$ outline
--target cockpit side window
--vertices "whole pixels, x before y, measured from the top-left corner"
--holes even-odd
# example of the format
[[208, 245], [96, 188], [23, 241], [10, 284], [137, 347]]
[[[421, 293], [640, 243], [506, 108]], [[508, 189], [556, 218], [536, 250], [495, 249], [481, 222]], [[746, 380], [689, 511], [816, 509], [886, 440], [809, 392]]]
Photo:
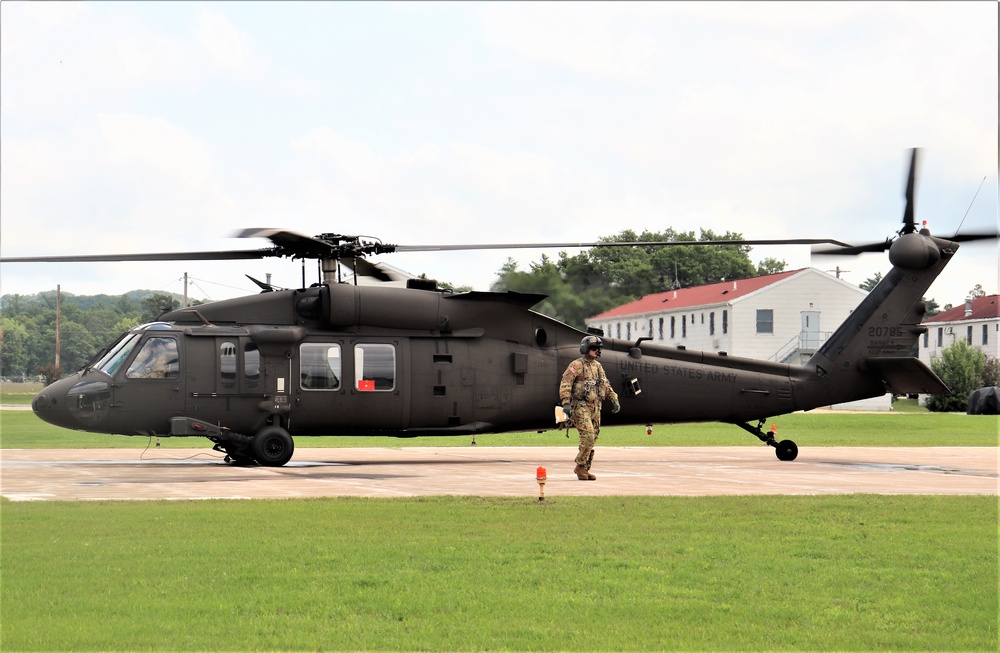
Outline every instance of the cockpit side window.
[[174, 337], [152, 337], [146, 341], [128, 368], [125, 375], [128, 378], [163, 379], [174, 379], [179, 377], [179, 358], [177, 342]]

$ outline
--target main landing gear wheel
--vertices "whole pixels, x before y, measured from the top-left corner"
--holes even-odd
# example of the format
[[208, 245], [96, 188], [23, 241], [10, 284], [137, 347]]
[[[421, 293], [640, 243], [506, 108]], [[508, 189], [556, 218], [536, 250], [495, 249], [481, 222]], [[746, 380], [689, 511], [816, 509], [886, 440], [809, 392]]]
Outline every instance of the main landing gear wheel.
[[257, 433], [252, 442], [252, 451], [254, 457], [261, 466], [283, 466], [291, 459], [294, 449], [294, 443], [289, 433], [283, 428], [276, 426], [268, 426]]
[[776, 455], [779, 460], [784, 461], [793, 461], [797, 456], [798, 451], [797, 446], [792, 440], [782, 440], [775, 445]]

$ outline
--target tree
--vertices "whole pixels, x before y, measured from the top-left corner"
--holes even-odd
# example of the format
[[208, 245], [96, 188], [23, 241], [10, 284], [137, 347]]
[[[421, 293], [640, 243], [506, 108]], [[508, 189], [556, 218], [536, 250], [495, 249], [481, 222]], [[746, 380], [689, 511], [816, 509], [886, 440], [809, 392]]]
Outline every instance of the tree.
[[859, 287], [869, 292], [881, 281], [882, 277], [881, 272], [876, 272], [873, 277], [866, 279], [863, 283], [859, 284]]
[[9, 317], [0, 317], [0, 375], [5, 377], [26, 375], [28, 369], [28, 332], [24, 325]]
[[986, 293], [981, 284], [976, 284], [974, 288], [969, 292], [968, 297], [972, 299], [980, 298], [986, 296]]
[[161, 293], [155, 293], [141, 301], [142, 319], [143, 323], [155, 321], [162, 313], [180, 308], [181, 303], [177, 298]]
[[931, 368], [952, 391], [948, 395], [929, 395], [926, 404], [929, 410], [937, 412], [964, 412], [967, 408], [968, 394], [983, 384], [983, 374], [986, 368], [984, 354], [970, 345], [963, 338], [942, 351], [940, 356], [931, 360]]
[[[512, 258], [502, 267], [491, 289], [544, 294], [549, 297], [536, 310], [575, 326], [583, 328], [586, 318], [642, 296], [681, 287], [687, 287], [778, 272], [784, 269], [785, 262], [767, 258], [755, 267], [749, 259], [750, 246], [744, 245], [708, 246], [687, 245], [667, 246], [596, 247], [573, 256], [561, 252], [558, 261], [543, 256], [540, 262], [530, 264], [530, 271], [520, 271]], [[678, 232], [670, 228], [663, 232], [644, 231], [640, 235], [628, 229], [615, 236], [599, 238], [600, 242], [672, 242], [706, 240], [742, 240], [742, 234], [729, 232], [719, 234], [703, 229], [697, 238], [693, 232]]]

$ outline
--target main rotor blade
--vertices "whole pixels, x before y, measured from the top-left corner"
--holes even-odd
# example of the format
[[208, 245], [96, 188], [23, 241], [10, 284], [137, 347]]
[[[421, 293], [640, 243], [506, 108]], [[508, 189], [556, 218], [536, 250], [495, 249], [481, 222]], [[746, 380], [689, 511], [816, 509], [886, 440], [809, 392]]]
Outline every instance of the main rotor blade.
[[274, 249], [262, 249], [258, 250], [244, 250], [158, 253], [132, 254], [82, 255], [19, 257], [0, 257], [0, 262], [5, 263], [58, 262], [113, 262], [158, 261], [209, 260], [232, 260], [259, 259], [281, 255]]
[[759, 239], [755, 240], [712, 240], [690, 241], [619, 241], [544, 243], [519, 243], [428, 245], [415, 246], [403, 245], [395, 245], [395, 252], [421, 252], [500, 249], [563, 248], [628, 247], [706, 246], [741, 245], [755, 246], [776, 245], [807, 245], [826, 244], [849, 247], [847, 243], [832, 239]]
[[947, 240], [958, 242], [966, 242], [970, 241], [996, 239], [1000, 238], [1000, 232], [996, 231], [990, 232], [975, 232], [961, 233], [948, 237], [943, 237]]
[[383, 270], [376, 264], [370, 262], [363, 258], [357, 257], [348, 259], [340, 259], [340, 263], [349, 269], [356, 275], [370, 277], [383, 282], [393, 281], [394, 277]]
[[320, 259], [330, 257], [336, 250], [329, 242], [288, 230], [271, 228], [248, 228], [235, 233], [233, 237], [244, 238], [267, 238], [273, 242], [283, 256], [291, 256], [297, 258], [309, 258]]

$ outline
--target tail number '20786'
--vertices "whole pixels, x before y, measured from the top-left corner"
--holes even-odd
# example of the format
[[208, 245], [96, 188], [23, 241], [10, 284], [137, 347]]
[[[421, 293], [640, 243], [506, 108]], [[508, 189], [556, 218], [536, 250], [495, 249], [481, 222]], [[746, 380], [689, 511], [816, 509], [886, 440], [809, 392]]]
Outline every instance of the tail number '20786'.
[[895, 327], [873, 326], [868, 329], [868, 336], [874, 338], [887, 338], [902, 337], [904, 334], [902, 328], [897, 326]]

